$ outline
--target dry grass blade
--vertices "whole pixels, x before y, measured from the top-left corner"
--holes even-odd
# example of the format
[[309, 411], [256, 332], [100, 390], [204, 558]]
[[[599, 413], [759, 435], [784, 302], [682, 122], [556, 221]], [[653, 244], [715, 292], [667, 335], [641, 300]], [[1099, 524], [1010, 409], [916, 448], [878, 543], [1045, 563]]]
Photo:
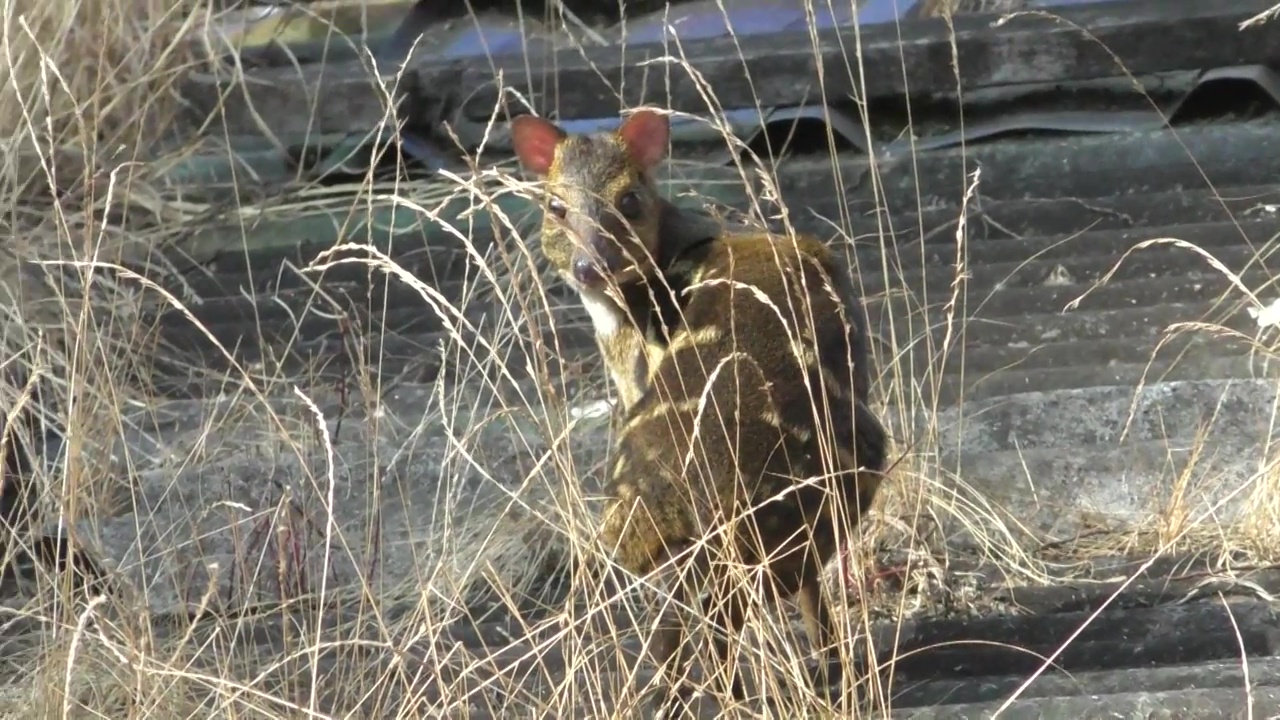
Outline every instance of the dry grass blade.
[[1152, 246], [1163, 245], [1170, 245], [1190, 251], [1204, 258], [1207, 263], [1230, 281], [1232, 285], [1249, 299], [1256, 310], [1262, 310], [1263, 305], [1254, 294], [1242, 281], [1238, 274], [1228, 268], [1213, 255], [1201, 247], [1178, 238], [1153, 238], [1136, 244], [1124, 253], [1104, 276], [1094, 283], [1090, 289], [1067, 304], [1063, 311], [1069, 311], [1077, 309], [1082, 301], [1095, 289], [1104, 285], [1112, 278], [1130, 254]]
[[[547, 326], [575, 309], [550, 290], [558, 282], [530, 228], [539, 194], [490, 151], [423, 183], [365, 177], [342, 185], [295, 184], [286, 195], [248, 202], [261, 178], [198, 199], [164, 180], [192, 154], [175, 89], [215, 14], [205, 4], [110, 0], [46, 3], [0, 0], [0, 124], [5, 152], [0, 181], [5, 207], [0, 263], [4, 364], [26, 364], [58, 391], [45, 413], [69, 436], [55, 469], [41, 472], [43, 495], [65, 525], [127, 527], [132, 566], [174, 582], [172, 614], [155, 610], [170, 591], [152, 576], [127, 600], [96, 598], [76, 606], [42, 580], [27, 607], [3, 610], [7, 660], [24, 675], [0, 680], [7, 717], [233, 718], [620, 715], [639, 702], [624, 689], [646, 679], [635, 659], [651, 620], [632, 606], [655, 588], [644, 578], [594, 586], [571, 562], [598, 556], [599, 482], [612, 440], [607, 421], [583, 411], [608, 393], [595, 353], [565, 340], [576, 328]], [[965, 376], [973, 225], [992, 175], [967, 165], [944, 201], [957, 210], [940, 280], [917, 294], [890, 266], [920, 248], [912, 266], [938, 270], [923, 248], [940, 230], [892, 227], [898, 216], [880, 212], [878, 302], [889, 303], [891, 329], [877, 334], [875, 411], [893, 427], [892, 474], [852, 551], [870, 577], [837, 611], [849, 651], [873, 629], [919, 617], [979, 615], [991, 609], [977, 589], [954, 579], [955, 538], [1014, 583], [1046, 584], [1056, 577], [1037, 530], [950, 463], [973, 416], [960, 401], [948, 416], [937, 397], [955, 364]], [[1060, 562], [1121, 550], [1156, 551], [1214, 546], [1270, 558], [1280, 544], [1280, 456], [1268, 444], [1248, 481], [1213, 490], [1213, 507], [1195, 513], [1191, 498], [1214, 483], [1195, 474], [1215, 440], [1217, 409], [1196, 436], [1186, 468], [1146, 519], [1095, 540], [1077, 539]], [[231, 329], [200, 306], [214, 302], [154, 250], [203, 257], [197, 231], [211, 227], [234, 236], [318, 216], [332, 218], [343, 240], [286, 270], [313, 299], [297, 304], [255, 293], [260, 267], [245, 273], [240, 303], [288, 317], [284, 341], [266, 342], [273, 328]], [[688, 59], [689, 42], [678, 39], [642, 63], [655, 78], [669, 72], [700, 93], [719, 141], [684, 166], [700, 173], [717, 164], [742, 191], [745, 226], [796, 232], [796, 211], [783, 198], [785, 160], [735, 134], [716, 90]], [[802, 687], [807, 661], [792, 624], [767, 611], [750, 615], [739, 643], [745, 672], [774, 705], [733, 708], [746, 717], [881, 717], [892, 711], [892, 692], [874, 682], [872, 707], [838, 708]], [[226, 376], [218, 397], [186, 402], [151, 396], [140, 365], [162, 332], [141, 322], [159, 311], [209, 347]], [[342, 287], [381, 282], [402, 291], [400, 313], [430, 316], [430, 338], [382, 336], [362, 326]], [[386, 245], [385, 211], [404, 212], [459, 258], [443, 283], [411, 267]], [[1238, 272], [1195, 243], [1164, 236], [1135, 244], [1065, 310], [1076, 310], [1138, 250], [1191, 252], [1224, 278], [1261, 321], [1264, 305]], [[321, 319], [341, 328], [341, 339], [323, 347], [347, 364], [340, 373], [293, 372], [274, 354], [315, 341]], [[1276, 339], [1190, 319], [1169, 325], [1160, 348], [1177, 332], [1248, 345], [1255, 354], [1274, 360]], [[876, 156], [858, 178], [846, 178], [833, 156], [831, 195], [887, 197]], [[844, 216], [830, 223], [832, 240], [856, 262], [867, 245]], [[607, 33], [556, 3], [561, 29], [603, 46]], [[756, 295], [786, 327], [796, 352], [804, 310]], [[413, 378], [386, 371], [392, 345], [429, 368]], [[865, 73], [857, 38], [839, 84], [858, 88]], [[834, 69], [820, 62], [806, 83], [821, 102]], [[1219, 523], [1216, 513], [1240, 497], [1252, 508], [1237, 524]], [[695, 435], [720, 419], [705, 394], [699, 397]], [[1036, 476], [1020, 445], [1014, 454], [1033, 492], [1053, 479]], [[1006, 701], [1005, 709], [1084, 631], [1083, 626]], [[887, 549], [906, 559], [881, 583], [877, 556]], [[367, 294], [365, 316], [388, 315], [385, 296]], [[857, 101], [869, 145], [878, 137], [870, 107]], [[11, 420], [29, 404], [29, 387], [2, 413]], [[203, 151], [224, 152], [228, 138], [203, 138]], [[878, 657], [892, 668], [897, 628]], [[1242, 24], [1242, 28], [1273, 21], [1279, 6]], [[1121, 440], [1139, 409], [1135, 395]], [[233, 340], [261, 345], [256, 357]], [[110, 509], [106, 488], [125, 499]]]
[[1277, 5], [1241, 23], [1239, 28], [1242, 30], [1271, 21], [1280, 14], [1280, 5]]

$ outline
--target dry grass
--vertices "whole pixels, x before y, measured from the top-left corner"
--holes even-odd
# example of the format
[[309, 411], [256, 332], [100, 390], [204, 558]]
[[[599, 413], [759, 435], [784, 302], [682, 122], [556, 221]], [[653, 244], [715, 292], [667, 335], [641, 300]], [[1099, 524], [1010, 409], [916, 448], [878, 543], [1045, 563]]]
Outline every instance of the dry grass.
[[[60, 394], [76, 396], [76, 419], [99, 426], [114, 426], [124, 387], [111, 383], [112, 377], [132, 371], [133, 354], [144, 347], [147, 329], [138, 324], [139, 290], [118, 285], [110, 273], [38, 265], [33, 260], [91, 259], [107, 263], [148, 262], [149, 242], [134, 233], [155, 224], [157, 217], [135, 204], [122, 214], [121, 196], [146, 192], [158, 180], [147, 163], [156, 159], [156, 143], [178, 110], [172, 84], [192, 59], [178, 38], [198, 20], [187, 5], [159, 1], [38, 3], [19, 0], [0, 7], [0, 130], [6, 150], [0, 176], [1, 227], [7, 240], [0, 258], [0, 286], [4, 299], [0, 348], [6, 358], [18, 357], [38, 372], [50, 366], [71, 371], [55, 373]], [[77, 477], [69, 478], [76, 495], [97, 496], [117, 491], [92, 454], [84, 462], [97, 468], [86, 477], [80, 462], [71, 463]]]
[[[4, 187], [11, 242], [0, 264], [0, 283], [7, 292], [4, 349], [57, 388], [56, 412], [70, 433], [65, 466], [41, 480], [50, 502], [91, 538], [100, 526], [136, 529], [136, 556], [120, 563], [134, 582], [126, 599], [70, 605], [44, 577], [34, 598], [0, 612], [9, 671], [0, 681], [4, 717], [242, 717], [433, 716], [471, 709], [501, 717], [560, 715], [622, 716], [631, 706], [608, 700], [629, 685], [629, 674], [601, 672], [619, 661], [616, 639], [581, 631], [626, 621], [626, 610], [601, 611], [601, 588], [577, 581], [568, 603], [545, 612], [536, 628], [489, 629], [491, 646], [533, 632], [495, 658], [455, 641], [459, 620], [481, 607], [525, 607], [537, 600], [541, 580], [589, 551], [596, 490], [608, 441], [604, 420], [583, 412], [601, 393], [566, 378], [539, 328], [552, 305], [550, 275], [524, 218], [510, 217], [497, 198], [530, 190], [504, 167], [484, 167], [434, 183], [300, 190], [287, 202], [234, 208], [231, 218], [286, 217], [346, 202], [356, 218], [393, 205], [430, 218], [462, 197], [519, 239], [483, 249], [464, 228], [451, 228], [471, 265], [462, 301], [444, 296], [358, 236], [305, 269], [308, 275], [355, 265], [418, 293], [423, 311], [440, 319], [444, 370], [433, 384], [415, 386], [383, 374], [377, 354], [359, 357], [349, 384], [335, 388], [288, 377], [276, 367], [245, 365], [194, 318], [194, 304], [162, 269], [149, 265], [149, 249], [217, 212], [179, 198], [161, 183], [152, 141], [174, 117], [173, 83], [193, 59], [178, 39], [207, 20], [205, 10], [164, 3], [5, 4], [2, 122], [9, 141]], [[847, 636], [863, 638], [872, 619], [981, 612], [946, 573], [949, 560], [940, 527], [959, 528], [1014, 582], [1048, 581], [1053, 559], [1037, 553], [1035, 534], [965, 481], [944, 472], [934, 406], [910, 369], [962, 352], [965, 219], [955, 229], [959, 247], [940, 348], [913, 322], [910, 338], [891, 333], [876, 346], [878, 409], [899, 432], [897, 466], [856, 550], [867, 566], [877, 547], [891, 547], [910, 560], [912, 594], [872, 588], [842, 616]], [[1212, 546], [1268, 559], [1280, 542], [1280, 471], [1262, 461], [1250, 483], [1222, 490], [1189, 468], [1149, 521], [1076, 543], [1068, 557]], [[155, 307], [169, 307], [219, 346], [231, 366], [219, 401], [193, 406], [149, 455], [125, 450], [119, 438], [162, 435], [142, 426], [178, 405], [149, 396], [135, 357], [154, 348], [155, 333], [138, 319]], [[745, 652], [754, 681], [779, 700], [775, 712], [830, 717], [837, 711], [802, 692], [804, 637], [766, 613], [754, 619]], [[767, 161], [740, 164], [741, 181], [764, 189], [750, 216], [788, 223]], [[1200, 508], [1200, 492], [1237, 495], [1253, 508], [1240, 523], [1221, 525]], [[534, 676], [559, 653], [568, 669], [539, 690]], [[974, 203], [983, 179], [976, 171], [956, 194]], [[887, 699], [878, 691], [859, 716], [883, 716]], [[486, 301], [501, 308], [482, 319], [463, 311]], [[498, 359], [525, 347], [530, 361], [505, 365]], [[628, 652], [639, 648], [634, 627], [620, 627]], [[1261, 354], [1276, 351], [1264, 338], [1252, 339]], [[671, 62], [683, 73], [682, 49], [673, 47]], [[1221, 328], [1182, 327], [1170, 331], [1227, 332]], [[710, 90], [705, 99], [713, 115], [721, 109]], [[316, 306], [330, 312], [318, 283]], [[201, 473], [221, 473], [202, 486]]]

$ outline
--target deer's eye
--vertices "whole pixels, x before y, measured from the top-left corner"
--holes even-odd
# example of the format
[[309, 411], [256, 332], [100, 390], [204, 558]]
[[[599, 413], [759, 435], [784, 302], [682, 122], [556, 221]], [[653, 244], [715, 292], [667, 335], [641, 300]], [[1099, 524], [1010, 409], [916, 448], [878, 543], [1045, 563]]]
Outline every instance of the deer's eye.
[[638, 193], [633, 190], [626, 192], [620, 196], [617, 202], [617, 208], [620, 214], [627, 220], [636, 220], [641, 214], [643, 210], [643, 206]]
[[563, 200], [557, 197], [550, 197], [548, 204], [548, 209], [554, 216], [560, 219], [564, 219], [567, 213], [567, 205]]

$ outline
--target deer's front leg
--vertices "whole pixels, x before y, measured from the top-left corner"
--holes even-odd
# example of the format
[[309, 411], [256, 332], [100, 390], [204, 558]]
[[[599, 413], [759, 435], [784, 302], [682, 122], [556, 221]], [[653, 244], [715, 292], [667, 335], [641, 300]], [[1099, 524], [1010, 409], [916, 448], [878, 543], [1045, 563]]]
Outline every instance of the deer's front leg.
[[688, 680], [689, 665], [692, 658], [687, 608], [691, 608], [701, 593], [702, 588], [708, 587], [710, 560], [705, 549], [700, 549], [680, 568], [671, 581], [671, 597], [660, 614], [652, 654], [660, 675], [659, 695], [653, 708], [661, 718], [693, 717], [690, 702], [695, 690]]
[[687, 620], [685, 609], [690, 598], [690, 583], [678, 577], [672, 584], [671, 596], [658, 618], [658, 625], [652, 647], [652, 660], [659, 673], [659, 695], [655, 698], [653, 709], [659, 718], [678, 718], [691, 716], [689, 702], [693, 693], [687, 679], [691, 654], [688, 641]]

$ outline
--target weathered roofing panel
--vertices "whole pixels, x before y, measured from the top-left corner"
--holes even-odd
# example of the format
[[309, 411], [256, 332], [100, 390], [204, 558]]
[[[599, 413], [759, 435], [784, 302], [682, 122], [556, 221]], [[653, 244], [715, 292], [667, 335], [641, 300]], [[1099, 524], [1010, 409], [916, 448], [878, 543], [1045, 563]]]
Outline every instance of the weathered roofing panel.
[[[476, 31], [463, 25], [425, 45], [409, 59], [403, 76], [393, 62], [379, 62], [377, 77], [390, 83], [410, 126], [444, 117], [459, 125], [488, 122], [500, 97], [494, 78], [502, 77], [506, 101], [511, 88], [563, 119], [601, 117], [624, 107], [653, 101], [690, 114], [706, 114], [707, 107], [700, 81], [715, 89], [717, 107], [728, 109], [801, 106], [856, 97], [866, 101], [901, 96], [909, 87], [912, 97], [954, 96], [958, 82], [965, 89], [1044, 82], [1058, 82], [1263, 63], [1275, 54], [1279, 34], [1267, 23], [1239, 32], [1239, 24], [1270, 7], [1264, 0], [1222, 5], [1194, 0], [1135, 0], [1063, 6], [1060, 20], [1037, 15], [1019, 17], [994, 27], [991, 15], [959, 15], [954, 21], [958, 73], [952, 69], [952, 28], [940, 18], [907, 22], [820, 30], [813, 39], [807, 31], [702, 39], [681, 50], [659, 42], [597, 48], [567, 45], [559, 52], [509, 44], [514, 53], [477, 62], [459, 56], [442, 60], [438, 48]], [[227, 93], [231, 73], [192, 74], [184, 90], [200, 122], [211, 116], [232, 135], [259, 133], [264, 119], [279, 137], [379, 127], [385, 117], [385, 91], [372, 85], [373, 71], [360, 61], [301, 68], [301, 76], [288, 58], [279, 66], [250, 71], [243, 86]], [[876, 73], [850, 73], [845, 55], [856, 47], [865, 67], [880, 68]], [[674, 53], [697, 69], [701, 79], [696, 83], [688, 72], [663, 60]], [[1198, 42], [1206, 33], [1222, 37], [1221, 43]], [[493, 20], [495, 33], [504, 22], [509, 31], [512, 20]], [[816, 57], [825, 71], [819, 86]], [[1090, 27], [1087, 37], [1074, 28]]]

